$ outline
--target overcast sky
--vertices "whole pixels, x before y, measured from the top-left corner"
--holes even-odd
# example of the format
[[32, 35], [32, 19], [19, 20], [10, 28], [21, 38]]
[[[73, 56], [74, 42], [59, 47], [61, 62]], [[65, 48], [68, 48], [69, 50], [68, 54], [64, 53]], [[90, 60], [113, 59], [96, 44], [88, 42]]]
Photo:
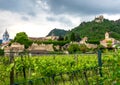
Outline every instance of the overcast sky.
[[15, 34], [19, 32], [23, 32], [23, 31], [27, 33], [29, 37], [42, 37], [46, 36], [49, 32], [51, 30], [55, 28], [66, 29], [64, 30], [69, 30], [77, 26], [83, 21], [89, 21], [93, 20], [96, 16], [103, 15], [104, 15], [105, 18], [112, 20], [116, 20], [120, 18], [120, 0], [0, 0], [0, 38], [2, 38], [2, 36], [5, 30], [7, 29], [10, 35], [10, 38], [14, 38]]

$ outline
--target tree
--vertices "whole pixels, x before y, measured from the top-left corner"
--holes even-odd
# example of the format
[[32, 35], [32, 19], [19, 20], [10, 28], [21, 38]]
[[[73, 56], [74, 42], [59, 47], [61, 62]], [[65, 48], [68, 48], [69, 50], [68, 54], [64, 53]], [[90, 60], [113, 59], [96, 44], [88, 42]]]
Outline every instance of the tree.
[[79, 42], [81, 39], [79, 35], [77, 33], [75, 36], [75, 41]]
[[70, 38], [71, 41], [75, 41], [75, 33], [72, 32]]
[[79, 45], [77, 44], [71, 44], [68, 48], [68, 52], [70, 53], [74, 53], [80, 51]]
[[4, 54], [4, 50], [2, 49], [0, 49], [0, 56], [3, 56]]
[[19, 32], [21, 33], [17, 33], [14, 39], [14, 42], [17, 42], [26, 46], [24, 47], [27, 48], [32, 44], [32, 41], [30, 41], [26, 33], [24, 32]]
[[69, 36], [65, 36], [64, 39], [65, 41], [69, 41]]
[[63, 36], [59, 36], [58, 42], [59, 41], [63, 41], [64, 39], [64, 37]]

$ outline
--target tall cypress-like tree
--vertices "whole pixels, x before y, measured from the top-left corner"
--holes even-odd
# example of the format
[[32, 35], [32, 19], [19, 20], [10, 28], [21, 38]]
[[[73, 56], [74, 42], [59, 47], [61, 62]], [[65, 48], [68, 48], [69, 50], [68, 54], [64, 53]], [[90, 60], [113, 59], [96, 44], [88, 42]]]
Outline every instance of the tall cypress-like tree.
[[70, 38], [71, 41], [75, 41], [75, 34], [76, 33], [72, 32]]

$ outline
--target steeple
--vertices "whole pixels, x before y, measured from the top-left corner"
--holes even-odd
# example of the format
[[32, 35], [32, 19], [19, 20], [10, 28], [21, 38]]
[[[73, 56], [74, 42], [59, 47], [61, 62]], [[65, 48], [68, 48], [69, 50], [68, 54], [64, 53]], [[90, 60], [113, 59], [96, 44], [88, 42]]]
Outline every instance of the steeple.
[[105, 39], [109, 39], [109, 33], [107, 31], [105, 34]]
[[8, 29], [6, 29], [3, 35], [3, 38], [2, 43], [6, 43], [9, 42], [9, 34], [7, 30]]

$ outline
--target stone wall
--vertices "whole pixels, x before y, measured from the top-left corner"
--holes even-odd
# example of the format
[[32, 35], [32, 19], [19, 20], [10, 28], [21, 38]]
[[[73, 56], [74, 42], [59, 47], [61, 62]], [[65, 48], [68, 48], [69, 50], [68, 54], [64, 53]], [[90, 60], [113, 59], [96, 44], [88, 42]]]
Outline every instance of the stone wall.
[[53, 44], [46, 44], [48, 45], [44, 44], [39, 44], [39, 45], [35, 43], [33, 43], [28, 49], [28, 51], [32, 52], [32, 51], [36, 52], [35, 51], [39, 52], [42, 51], [54, 51], [53, 46]]

